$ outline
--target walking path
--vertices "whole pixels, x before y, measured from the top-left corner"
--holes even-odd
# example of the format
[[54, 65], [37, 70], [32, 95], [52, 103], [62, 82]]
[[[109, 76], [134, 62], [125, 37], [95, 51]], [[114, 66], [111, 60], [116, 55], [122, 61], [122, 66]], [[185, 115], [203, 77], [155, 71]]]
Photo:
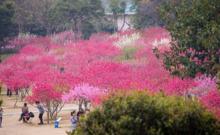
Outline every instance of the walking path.
[[[18, 102], [18, 106], [17, 108], [13, 108], [14, 104], [14, 97], [9, 98], [9, 97], [4, 96], [3, 98], [4, 102], [3, 109], [4, 109], [3, 122], [3, 128], [0, 128], [0, 135], [66, 135], [66, 131], [69, 131], [70, 129], [70, 120], [69, 122], [70, 113], [73, 109], [77, 109], [77, 106], [73, 104], [69, 104], [65, 105], [60, 114], [58, 115], [63, 117], [60, 123], [60, 128], [56, 129], [58, 128], [55, 129], [53, 123], [49, 124], [41, 125], [36, 124], [39, 122], [38, 117], [38, 113], [37, 109], [33, 106], [29, 105], [29, 109], [32, 113], [33, 111], [35, 115], [34, 119], [31, 120], [31, 123], [25, 124], [21, 122], [18, 121], [18, 120], [20, 116], [21, 109], [20, 107], [22, 106], [23, 102]], [[46, 115], [44, 115], [44, 119], [46, 119]]]

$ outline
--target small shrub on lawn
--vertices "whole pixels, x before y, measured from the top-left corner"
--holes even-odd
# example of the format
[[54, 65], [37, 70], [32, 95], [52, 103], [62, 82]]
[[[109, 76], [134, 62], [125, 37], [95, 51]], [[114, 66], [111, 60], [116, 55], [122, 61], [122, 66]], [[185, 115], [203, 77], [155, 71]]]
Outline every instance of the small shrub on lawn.
[[122, 61], [135, 59], [135, 53], [137, 52], [138, 48], [134, 46], [127, 46], [123, 48], [122, 49], [122, 53], [118, 58], [118, 60]]

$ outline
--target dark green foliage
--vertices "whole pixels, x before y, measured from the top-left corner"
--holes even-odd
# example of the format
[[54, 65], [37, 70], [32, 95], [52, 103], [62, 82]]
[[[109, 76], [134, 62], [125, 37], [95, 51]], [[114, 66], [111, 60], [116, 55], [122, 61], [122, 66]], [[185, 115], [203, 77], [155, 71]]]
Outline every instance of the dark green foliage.
[[82, 37], [84, 39], [89, 39], [89, 38], [93, 33], [97, 32], [95, 29], [95, 28], [92, 23], [88, 22], [84, 22], [82, 25], [82, 34], [83, 32]]
[[72, 135], [220, 135], [220, 128], [219, 121], [216, 120], [213, 115], [201, 107], [199, 103], [189, 100], [185, 100], [179, 97], [166, 97], [162, 95], [150, 96], [144, 93], [138, 92], [127, 96], [123, 95], [112, 97], [103, 103], [102, 107], [93, 111], [85, 118], [79, 124], [79, 126], [76, 130]]
[[[50, 13], [50, 21], [54, 31], [62, 31], [71, 29], [72, 30], [78, 35], [82, 34], [82, 38], [88, 39], [88, 38], [91, 34], [100, 30], [98, 26], [100, 26], [102, 22], [101, 17], [105, 16], [104, 15], [104, 9], [102, 8], [101, 1], [99, 0], [62, 0], [64, 1], [59, 1], [51, 8]], [[75, 37], [78, 38], [80, 37]]]
[[125, 13], [126, 6], [126, 2], [123, 0], [110, 0], [110, 9], [113, 14], [120, 14], [121, 12], [121, 14]]
[[18, 31], [16, 24], [15, 25], [13, 21], [14, 13], [14, 4], [12, 0], [0, 0], [0, 45], [2, 46], [6, 40], [6, 38], [13, 37], [11, 36], [16, 36]]
[[42, 35], [51, 34], [52, 30], [51, 22], [49, 22], [49, 12], [54, 5], [59, 0], [14, 0], [15, 2], [15, 22], [18, 24], [20, 33], [29, 33], [37, 35]]
[[[172, 0], [168, 0], [166, 4], [162, 6], [161, 11], [161, 15], [165, 23], [166, 27], [171, 33], [174, 42], [172, 48], [172, 53], [167, 53], [165, 59], [165, 63], [168, 69], [175, 68], [173, 72], [179, 75], [184, 76], [195, 76], [195, 74], [199, 72], [214, 75], [216, 75], [217, 71], [216, 67], [220, 64], [220, 51], [219, 53], [220, 47], [220, 1], [218, 0]], [[178, 65], [184, 65], [184, 71], [179, 70]], [[191, 60], [193, 59], [199, 59], [199, 64]], [[195, 53], [190, 52], [189, 48], [195, 49]], [[187, 55], [184, 57], [182, 57], [178, 54], [184, 53]]]
[[91, 34], [102, 30], [104, 11], [101, 4], [101, 0], [45, 0], [41, 1], [35, 0], [14, 0], [16, 4], [16, 17], [15, 21], [19, 26], [19, 33], [29, 33], [39, 35], [46, 35], [64, 31], [69, 30], [74, 31], [76, 38], [81, 38], [88, 39]]
[[109, 21], [104, 21], [102, 24], [101, 31], [109, 33], [114, 33], [115, 31], [115, 26], [113, 22]]
[[133, 0], [136, 1], [137, 9], [137, 13], [136, 13], [133, 21], [134, 25], [134, 27], [138, 29], [142, 29], [151, 26], [162, 26], [163, 24], [163, 22], [160, 16], [159, 10], [160, 6], [167, 0]]
[[48, 34], [47, 31], [47, 29], [43, 26], [40, 24], [35, 23], [31, 24], [26, 24], [24, 27], [23, 31], [22, 32], [26, 33], [30, 33], [31, 34], [44, 36]]

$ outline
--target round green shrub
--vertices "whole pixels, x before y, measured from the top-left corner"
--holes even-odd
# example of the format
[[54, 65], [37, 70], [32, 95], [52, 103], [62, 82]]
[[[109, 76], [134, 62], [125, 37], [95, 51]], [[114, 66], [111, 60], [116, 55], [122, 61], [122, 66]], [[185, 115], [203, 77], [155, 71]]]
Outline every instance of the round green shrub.
[[218, 120], [209, 112], [202, 107], [198, 102], [190, 100], [186, 100], [180, 97], [167, 97], [160, 94], [159, 95], [151, 96], [141, 92], [129, 94], [127, 96], [123, 95], [114, 96], [105, 101], [101, 107], [97, 109], [90, 113], [81, 120], [76, 130], [71, 135], [220, 135], [220, 124]]

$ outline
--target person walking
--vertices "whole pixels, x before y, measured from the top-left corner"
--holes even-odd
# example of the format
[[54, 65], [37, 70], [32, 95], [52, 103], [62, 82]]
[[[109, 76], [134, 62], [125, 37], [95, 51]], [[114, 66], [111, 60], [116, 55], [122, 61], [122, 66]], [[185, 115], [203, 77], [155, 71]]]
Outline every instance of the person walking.
[[38, 111], [39, 111], [39, 117], [40, 123], [37, 124], [41, 125], [45, 124], [43, 122], [43, 117], [44, 111], [45, 111], [43, 107], [40, 103], [39, 101], [34, 102], [36, 103]]
[[2, 128], [2, 124], [3, 114], [3, 109], [4, 108], [0, 107], [0, 128]]

